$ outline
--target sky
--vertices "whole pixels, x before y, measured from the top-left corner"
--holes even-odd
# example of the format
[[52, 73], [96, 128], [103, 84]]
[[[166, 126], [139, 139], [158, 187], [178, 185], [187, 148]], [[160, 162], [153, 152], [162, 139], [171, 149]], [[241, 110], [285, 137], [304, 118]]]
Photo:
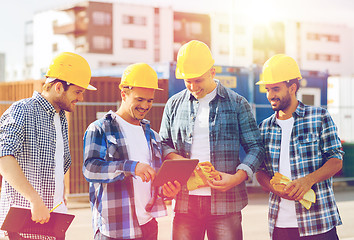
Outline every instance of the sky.
[[[178, 11], [189, 11], [189, 9], [201, 12], [210, 10], [217, 11], [230, 11], [232, 8], [235, 15], [241, 9], [246, 9], [246, 14], [252, 15], [257, 21], [269, 20], [275, 20], [290, 19], [314, 22], [327, 22], [332, 23], [345, 24], [354, 28], [354, 0], [255, 0], [111, 0], [113, 1], [143, 3], [149, 2], [156, 5], [172, 5]], [[0, 0], [0, 53], [6, 53], [6, 63], [9, 65], [22, 65], [24, 57], [24, 31], [25, 22], [30, 21], [36, 12], [57, 8], [64, 7], [73, 3], [80, 2], [79, 0], [20, 0], [12, 1]]]

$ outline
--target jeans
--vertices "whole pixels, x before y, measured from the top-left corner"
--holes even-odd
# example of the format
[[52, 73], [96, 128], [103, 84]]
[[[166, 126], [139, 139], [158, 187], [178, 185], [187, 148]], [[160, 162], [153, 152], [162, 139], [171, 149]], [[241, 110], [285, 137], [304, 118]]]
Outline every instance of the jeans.
[[[158, 224], [155, 218], [154, 218], [145, 224], [140, 226], [142, 231], [143, 236], [142, 238], [138, 238], [135, 240], [157, 240], [158, 234]], [[98, 229], [94, 237], [94, 240], [121, 240], [118, 238], [111, 238], [102, 234]]]
[[225, 215], [211, 215], [211, 197], [205, 196], [189, 196], [189, 200], [188, 213], [176, 213], [173, 221], [172, 240], [185, 240], [189, 239], [198, 240], [203, 240], [206, 231], [209, 240], [242, 240], [242, 228], [241, 224], [242, 218], [241, 212]]
[[273, 235], [273, 240], [285, 240], [283, 239], [292, 240], [337, 240], [339, 239], [337, 235], [336, 228], [336, 227], [333, 228], [329, 231], [321, 234], [309, 236], [301, 237], [300, 238], [298, 228], [277, 228], [277, 226], [274, 230]]

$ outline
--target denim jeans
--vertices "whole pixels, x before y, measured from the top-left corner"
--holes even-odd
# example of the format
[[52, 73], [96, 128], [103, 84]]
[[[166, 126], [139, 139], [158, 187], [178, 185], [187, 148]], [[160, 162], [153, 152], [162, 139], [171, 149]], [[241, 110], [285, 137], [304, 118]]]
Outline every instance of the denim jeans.
[[277, 228], [277, 226], [274, 230], [273, 235], [273, 240], [281, 240], [285, 239], [290, 240], [337, 240], [339, 239], [337, 235], [336, 228], [336, 227], [333, 228], [329, 231], [321, 234], [304, 237], [300, 237], [299, 234], [298, 228]]
[[172, 239], [175, 240], [185, 240], [189, 239], [198, 240], [203, 240], [206, 231], [209, 240], [242, 240], [242, 228], [241, 224], [242, 218], [241, 212], [225, 215], [211, 215], [211, 197], [205, 196], [189, 196], [189, 200], [188, 213], [175, 213], [173, 222]]
[[[158, 224], [155, 218], [154, 218], [145, 224], [140, 226], [142, 230], [143, 236], [142, 238], [138, 238], [135, 240], [157, 240], [158, 234]], [[111, 238], [104, 235], [98, 230], [97, 231], [94, 237], [95, 240], [121, 240], [118, 238]]]

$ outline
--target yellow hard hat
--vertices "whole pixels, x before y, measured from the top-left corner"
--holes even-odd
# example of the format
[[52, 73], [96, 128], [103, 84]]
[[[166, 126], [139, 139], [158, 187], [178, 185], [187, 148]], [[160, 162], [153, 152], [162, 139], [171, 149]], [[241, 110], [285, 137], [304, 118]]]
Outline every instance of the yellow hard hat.
[[148, 64], [144, 63], [134, 63], [136, 64], [129, 65], [124, 71], [119, 88], [121, 89], [125, 86], [132, 87], [136, 87], [149, 88], [159, 90], [164, 90], [159, 88], [158, 87], [158, 78], [156, 73], [154, 69], [151, 68]]
[[204, 43], [196, 40], [193, 40], [183, 45], [180, 49], [177, 56], [176, 77], [178, 79], [189, 79], [199, 77], [206, 73], [214, 64], [215, 62], [213, 58], [210, 50], [208, 46]]
[[90, 66], [84, 58], [77, 54], [69, 52], [63, 52], [56, 56], [52, 61], [50, 65], [46, 74], [46, 78], [52, 78], [62, 80], [67, 82], [89, 90], [98, 90], [89, 84], [91, 77], [91, 73]]
[[260, 77], [260, 82], [259, 80], [256, 84], [258, 85], [263, 84], [273, 84], [294, 79], [298, 79], [298, 80], [302, 79], [302, 77], [298, 66], [295, 60], [289, 56], [288, 56], [284, 54], [277, 54], [272, 57], [265, 62], [262, 73]]

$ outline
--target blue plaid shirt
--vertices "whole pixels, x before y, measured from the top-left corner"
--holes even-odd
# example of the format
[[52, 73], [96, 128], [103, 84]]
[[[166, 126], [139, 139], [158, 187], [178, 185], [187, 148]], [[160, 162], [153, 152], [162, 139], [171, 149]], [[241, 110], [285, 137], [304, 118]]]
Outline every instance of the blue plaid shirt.
[[[216, 97], [210, 102], [209, 125], [210, 151], [210, 161], [215, 166], [216, 170], [230, 174], [235, 174], [238, 169], [246, 170], [250, 179], [258, 168], [264, 156], [264, 150], [258, 128], [250, 107], [246, 99], [233, 91], [223, 86], [216, 79], [217, 83]], [[163, 152], [164, 156], [172, 152], [176, 152], [186, 158], [190, 157], [194, 126], [196, 118], [198, 106], [198, 100], [186, 89], [169, 98], [166, 104], [163, 115], [160, 133], [163, 144]], [[214, 215], [223, 215], [240, 211], [247, 205], [248, 199], [245, 184], [244, 182], [236, 186], [225, 192], [217, 191], [212, 189], [211, 200], [211, 213]], [[177, 196], [175, 211], [181, 213], [186, 213], [188, 210], [188, 203], [189, 193], [184, 185], [182, 190]], [[247, 154], [241, 163], [239, 156], [240, 144], [244, 148]]]
[[[32, 98], [24, 99], [13, 104], [5, 111], [0, 120], [0, 157], [11, 155], [16, 158], [27, 179], [42, 198], [46, 206], [50, 209], [53, 207], [53, 199], [55, 188], [55, 159], [56, 141], [54, 120], [55, 110], [53, 106], [37, 92], [34, 92]], [[30, 204], [23, 196], [16, 191], [3, 179], [2, 183], [0, 207], [0, 227], [11, 205], [15, 205], [29, 208]], [[68, 139], [68, 124], [65, 116], [65, 112], [61, 110], [60, 115], [64, 146], [64, 164], [63, 168], [64, 174], [69, 168], [71, 161]], [[34, 239], [40, 239], [39, 235], [36, 237], [26, 234]]]
[[[111, 111], [102, 118], [92, 123], [87, 129], [84, 136], [84, 154], [83, 175], [89, 183], [90, 201], [93, 214], [93, 225], [94, 233], [99, 229], [101, 233], [112, 238], [127, 239], [138, 238], [142, 237], [142, 232], [138, 222], [135, 210], [133, 182], [132, 177], [135, 177], [135, 168], [138, 162], [130, 160], [128, 154], [127, 147], [123, 133], [116, 119], [116, 114]], [[157, 133], [150, 129], [149, 121], [143, 119], [141, 123], [151, 150], [152, 158], [151, 165], [157, 171], [162, 162], [161, 142]], [[152, 188], [152, 194], [151, 199], [146, 209], [154, 217], [166, 216], [167, 212], [162, 198], [157, 195], [158, 189]]]
[[[341, 143], [337, 133], [337, 129], [327, 110], [322, 108], [307, 106], [299, 101], [299, 105], [293, 115], [295, 121], [293, 128], [289, 147], [290, 151], [289, 155], [290, 159], [291, 172], [293, 180], [303, 177], [315, 171], [325, 164], [328, 159], [333, 158], [343, 159], [344, 152], [341, 149]], [[305, 209], [299, 202], [295, 203], [300, 236], [308, 236], [323, 233], [342, 223], [339, 214], [334, 197], [332, 185], [332, 178], [315, 184], [312, 188], [316, 194], [316, 201], [309, 210]], [[260, 125], [260, 129], [266, 150], [266, 156], [263, 170], [267, 172], [271, 178], [279, 169], [279, 163], [281, 140], [281, 128], [276, 122], [276, 114], [264, 120]], [[279, 209], [280, 197], [270, 192], [269, 205], [269, 227], [271, 237], [273, 232]]]

